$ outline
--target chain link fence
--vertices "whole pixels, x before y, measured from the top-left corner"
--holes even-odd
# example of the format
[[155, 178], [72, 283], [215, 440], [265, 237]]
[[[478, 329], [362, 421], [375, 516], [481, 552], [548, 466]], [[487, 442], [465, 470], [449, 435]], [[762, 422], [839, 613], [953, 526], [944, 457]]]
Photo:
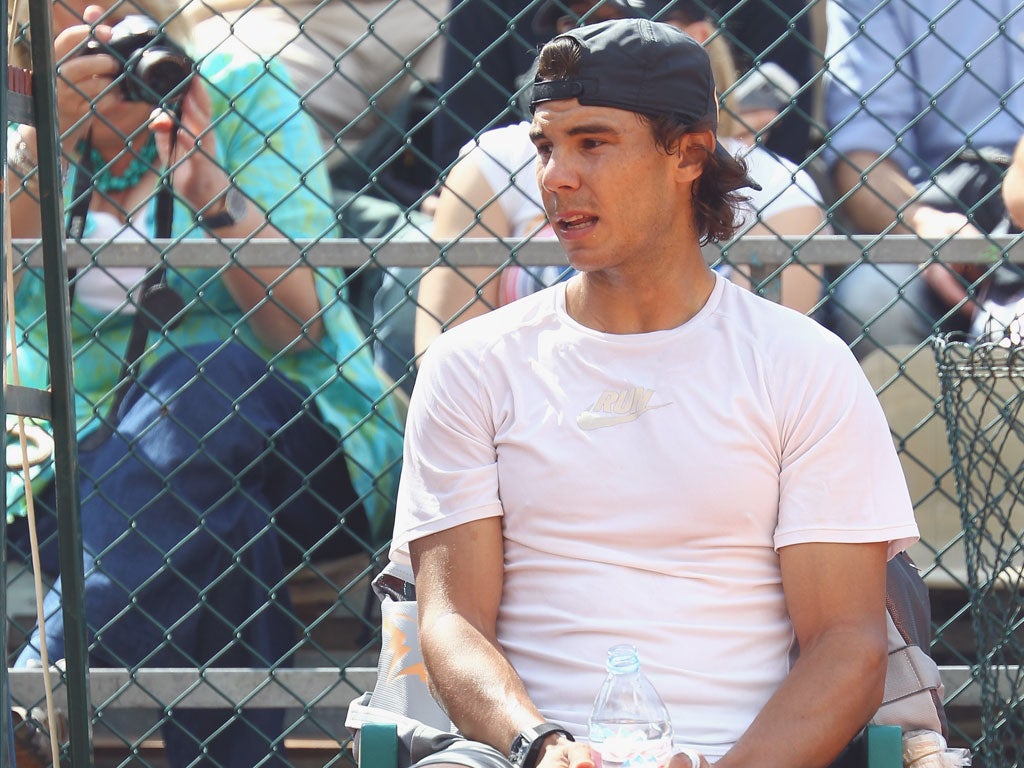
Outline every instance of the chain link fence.
[[951, 336], [936, 339], [936, 353], [956, 478], [960, 495], [970, 587], [972, 623], [978, 646], [981, 717], [986, 738], [982, 744], [982, 755], [988, 765], [1019, 765], [1024, 734], [1024, 712], [1021, 708], [1020, 661], [1024, 652], [1021, 640], [1021, 566], [1020, 511], [1022, 379], [1024, 375], [1018, 348], [997, 339], [983, 338], [970, 346]]
[[[71, 161], [64, 192], [72, 238], [72, 322], [80, 433], [101, 435], [82, 447], [85, 564], [101, 585], [87, 594], [95, 754], [111, 764], [243, 764], [218, 757], [217, 744], [247, 742], [272, 763], [331, 765], [350, 762], [342, 713], [375, 662], [380, 623], [366, 587], [386, 551], [399, 460], [404, 402], [414, 383], [417, 355], [441, 329], [565, 276], [538, 200], [522, 103], [536, 46], [561, 26], [621, 13], [624, 3], [526, 0], [126, 0], [106, 4], [111, 21], [136, 13], [155, 18], [196, 64], [204, 97], [179, 99], [187, 83], [118, 103], [89, 79], [81, 35], [58, 37], [60, 97], [94, 103], [93, 114], [61, 125]], [[746, 210], [743, 236], [705, 250], [711, 263], [753, 289], [813, 316], [848, 341], [880, 395], [910, 486], [923, 538], [912, 552], [931, 587], [936, 659], [963, 672], [947, 690], [955, 744], [976, 747], [981, 739], [972, 682], [979, 658], [969, 616], [971, 584], [930, 336], [939, 331], [969, 331], [982, 306], [1013, 305], [1024, 282], [1013, 262], [1016, 230], [1004, 211], [999, 185], [1021, 132], [1024, 12], [1008, 0], [838, 0], [691, 0], [650, 6], [706, 43], [720, 84], [721, 134], [766, 189]], [[23, 378], [42, 387], [48, 380], [34, 201], [40, 193], [32, 171], [13, 168], [22, 184], [13, 193], [19, 355]], [[34, 657], [22, 488], [13, 471], [9, 475], [8, 660]], [[46, 457], [34, 471], [47, 585], [56, 579]], [[151, 140], [150, 111], [160, 102], [183, 126], [170, 149]], [[160, 238], [156, 167], [172, 152], [170, 225]], [[104, 424], [135, 413], [129, 440], [113, 450]], [[165, 456], [149, 425], [169, 419], [179, 443]], [[17, 706], [39, 707], [28, 677], [11, 676]], [[85, 5], [54, 0], [54, 23], [69, 26]], [[130, 339], [141, 315], [149, 330], [134, 362]], [[26, 44], [32, 35], [15, 6], [15, 42]], [[184, 359], [191, 375], [161, 375]], [[262, 413], [266, 400], [286, 404], [284, 413]], [[222, 451], [222, 442], [252, 449], [242, 454]], [[170, 305], [142, 297], [173, 293]]]

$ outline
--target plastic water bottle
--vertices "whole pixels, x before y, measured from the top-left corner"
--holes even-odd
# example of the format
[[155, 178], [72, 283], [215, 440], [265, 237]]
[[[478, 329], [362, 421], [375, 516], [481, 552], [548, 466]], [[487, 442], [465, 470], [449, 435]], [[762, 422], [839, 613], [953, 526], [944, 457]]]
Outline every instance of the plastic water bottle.
[[673, 754], [672, 729], [667, 710], [661, 698], [649, 680], [642, 672], [637, 647], [624, 644], [610, 647], [607, 659], [607, 676], [596, 698], [589, 724], [589, 741], [601, 768], [664, 768]]
[[904, 765], [908, 768], [969, 768], [972, 764], [972, 756], [969, 750], [956, 748], [949, 748], [943, 736], [935, 732], [923, 730], [905, 732], [903, 739], [903, 751]]

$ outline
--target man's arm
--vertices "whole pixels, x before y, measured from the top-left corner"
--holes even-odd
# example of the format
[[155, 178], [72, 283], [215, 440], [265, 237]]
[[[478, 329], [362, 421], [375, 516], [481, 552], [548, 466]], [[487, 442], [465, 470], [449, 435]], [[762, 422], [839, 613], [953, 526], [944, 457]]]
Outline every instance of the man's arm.
[[[874, 152], [859, 150], [850, 153], [838, 162], [834, 170], [834, 180], [839, 197], [849, 194], [842, 207], [858, 231], [872, 234], [887, 231], [892, 234], [915, 234], [924, 239], [939, 241], [955, 234], [978, 234], [962, 213], [944, 211], [916, 202], [909, 202], [917, 191], [898, 165]], [[968, 297], [962, 283], [946, 265], [932, 264], [925, 268], [924, 277], [935, 292], [949, 308], [960, 304], [960, 310], [969, 318], [973, 317], [975, 306], [974, 301], [965, 301]], [[896, 223], [897, 213], [901, 213], [901, 222]]]
[[763, 768], [805, 768], [828, 765], [874, 714], [882, 700], [887, 660], [887, 635], [885, 607], [886, 544], [799, 544], [780, 549], [783, 588], [801, 653], [793, 669], [738, 742], [716, 765], [722, 768], [757, 765]]
[[[409, 543], [415, 577], [419, 615], [419, 637], [431, 691], [457, 727], [468, 738], [489, 744], [506, 755], [519, 732], [546, 721], [530, 699], [522, 682], [500, 648], [496, 636], [496, 623], [503, 582], [503, 543], [500, 517], [492, 517], [468, 523]], [[548, 737], [544, 760], [573, 753], [573, 759], [561, 758], [561, 765], [593, 768], [586, 745], [574, 744], [558, 734]]]
[[[904, 221], [909, 221], [912, 212], [904, 209], [915, 193], [915, 187], [906, 177], [899, 165], [872, 151], [856, 150], [838, 160], [833, 172], [836, 191], [839, 197], [844, 198], [843, 210], [860, 233], [880, 233], [893, 225], [898, 212], [902, 210]], [[896, 234], [908, 234], [914, 231], [911, 227], [898, 225], [892, 232]]]
[[1019, 227], [1024, 227], [1024, 139], [1020, 139], [1016, 147], [1011, 164], [1004, 177], [1002, 188], [1002, 196], [1010, 218]]
[[[419, 285], [415, 326], [415, 349], [420, 356], [442, 330], [483, 314], [497, 306], [499, 281], [494, 269], [487, 267], [463, 267], [457, 268], [436, 266], [425, 270]], [[471, 156], [462, 158], [451, 171], [441, 192], [433, 221], [432, 238], [437, 241], [474, 238], [507, 237], [511, 235], [511, 226], [490, 184]]]
[[[913, 234], [930, 239], [941, 239], [965, 229], [968, 225], [967, 218], [962, 213], [946, 212], [918, 203], [909, 203], [917, 191], [898, 164], [871, 151], [857, 150], [838, 161], [834, 170], [834, 180], [839, 197], [850, 195], [843, 203], [843, 209], [860, 233], [879, 233], [888, 230], [893, 234]], [[895, 223], [898, 213], [901, 213], [902, 223]]]

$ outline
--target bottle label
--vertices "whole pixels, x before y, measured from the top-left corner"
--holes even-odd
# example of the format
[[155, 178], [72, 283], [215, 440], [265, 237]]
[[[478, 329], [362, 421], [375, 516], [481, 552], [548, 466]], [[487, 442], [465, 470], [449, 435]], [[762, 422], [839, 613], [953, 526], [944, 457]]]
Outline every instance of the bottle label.
[[663, 768], [668, 764], [673, 752], [671, 732], [666, 726], [660, 727], [650, 724], [625, 724], [603, 725], [591, 724], [590, 742], [595, 759], [599, 764], [598, 768]]

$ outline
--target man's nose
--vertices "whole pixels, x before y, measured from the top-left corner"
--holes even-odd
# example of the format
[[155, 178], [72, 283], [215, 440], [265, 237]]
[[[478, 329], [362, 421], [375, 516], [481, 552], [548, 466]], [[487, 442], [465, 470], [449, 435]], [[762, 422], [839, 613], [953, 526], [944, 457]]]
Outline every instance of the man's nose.
[[546, 159], [542, 159], [538, 165], [538, 182], [542, 189], [553, 192], [568, 189], [576, 189], [580, 183], [580, 177], [579, 170], [568, 153], [563, 151], [552, 150]]

